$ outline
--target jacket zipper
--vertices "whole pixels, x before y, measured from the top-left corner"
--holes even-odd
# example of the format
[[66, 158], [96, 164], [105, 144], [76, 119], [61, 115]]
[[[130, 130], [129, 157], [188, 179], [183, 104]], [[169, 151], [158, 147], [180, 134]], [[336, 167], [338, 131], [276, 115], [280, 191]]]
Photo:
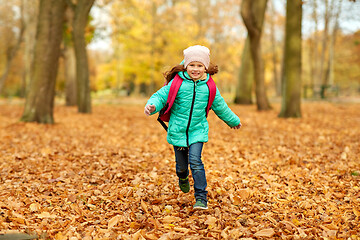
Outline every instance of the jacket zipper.
[[196, 83], [198, 82], [194, 82], [194, 87], [193, 96], [192, 103], [189, 116], [189, 119], [186, 131], [187, 145], [188, 148], [189, 146], [189, 130], [191, 122], [192, 115], [194, 106], [196, 91]]

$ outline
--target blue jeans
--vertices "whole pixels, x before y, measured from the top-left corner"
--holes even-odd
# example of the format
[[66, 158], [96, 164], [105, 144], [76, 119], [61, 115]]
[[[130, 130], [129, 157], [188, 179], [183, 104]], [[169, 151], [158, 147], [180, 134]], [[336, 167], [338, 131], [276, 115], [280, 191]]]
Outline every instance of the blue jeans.
[[194, 182], [195, 198], [196, 200], [201, 199], [207, 202], [207, 190], [206, 192], [207, 183], [205, 173], [204, 165], [201, 159], [201, 155], [203, 147], [203, 142], [199, 142], [193, 144], [188, 147], [182, 147], [182, 148], [175, 146], [174, 147], [176, 162], [176, 173], [178, 177], [184, 179], [189, 175], [189, 163]]

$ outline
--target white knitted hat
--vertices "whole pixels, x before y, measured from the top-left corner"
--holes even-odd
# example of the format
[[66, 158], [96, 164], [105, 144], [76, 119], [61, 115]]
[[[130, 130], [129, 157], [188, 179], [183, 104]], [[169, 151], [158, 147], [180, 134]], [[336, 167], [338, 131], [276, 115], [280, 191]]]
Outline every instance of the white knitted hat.
[[184, 67], [186, 68], [188, 64], [194, 61], [197, 61], [202, 63], [203, 65], [204, 63], [205, 68], [208, 69], [210, 62], [210, 51], [207, 47], [199, 45], [195, 45], [189, 47], [183, 51], [184, 57]]

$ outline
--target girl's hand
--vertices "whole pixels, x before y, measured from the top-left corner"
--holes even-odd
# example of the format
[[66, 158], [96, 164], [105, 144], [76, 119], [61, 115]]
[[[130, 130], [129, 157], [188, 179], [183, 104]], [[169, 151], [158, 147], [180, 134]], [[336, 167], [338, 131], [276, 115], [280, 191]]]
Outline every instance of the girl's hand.
[[150, 116], [151, 112], [152, 114], [156, 109], [155, 105], [147, 105], [146, 107], [145, 105], [144, 113], [148, 116]]
[[235, 129], [240, 129], [242, 125], [241, 123], [238, 125], [230, 128]]

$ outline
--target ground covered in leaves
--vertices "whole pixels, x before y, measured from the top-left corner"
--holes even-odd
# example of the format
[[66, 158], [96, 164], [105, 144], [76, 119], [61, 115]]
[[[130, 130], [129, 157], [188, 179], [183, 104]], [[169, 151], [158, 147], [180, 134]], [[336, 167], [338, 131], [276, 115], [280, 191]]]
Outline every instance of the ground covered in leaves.
[[0, 233], [16, 232], [27, 233], [53, 239], [265, 239], [360, 239], [360, 104], [335, 104], [323, 102], [319, 103], [302, 103], [302, 119], [281, 119], [277, 117], [280, 106], [275, 105], [273, 110], [266, 112], [257, 112], [254, 106], [230, 106], [241, 118], [243, 125], [241, 130], [233, 130], [228, 127], [211, 112], [209, 118], [210, 128], [209, 141], [204, 148], [203, 156], [208, 182], [209, 211], [193, 211], [194, 198], [192, 189], [187, 195], [178, 189], [172, 148], [166, 142], [165, 132], [156, 121], [156, 117], [145, 117], [142, 105], [95, 105], [91, 115], [78, 114], [76, 109], [59, 106], [55, 109], [55, 125], [45, 125], [18, 122], [24, 108], [17, 105], [0, 105]]

